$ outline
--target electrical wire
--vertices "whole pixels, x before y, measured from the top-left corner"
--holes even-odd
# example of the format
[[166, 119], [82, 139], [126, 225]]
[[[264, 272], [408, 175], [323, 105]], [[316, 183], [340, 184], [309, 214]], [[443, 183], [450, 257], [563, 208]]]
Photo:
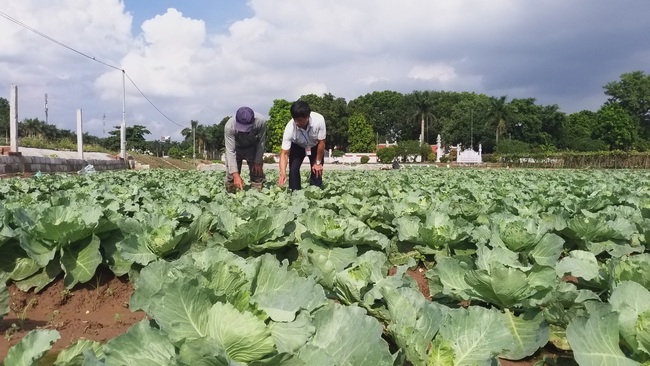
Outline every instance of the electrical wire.
[[20, 21], [1, 11], [0, 12], [0, 16], [32, 32], [42, 37], [67, 49], [91, 60], [113, 69], [122, 71], [124, 74], [136, 89], [155, 110], [172, 123], [180, 127], [186, 127], [173, 120], [161, 111], [144, 93], [136, 84], [124, 69], [111, 65], [96, 58], [75, 49], [43, 33], [31, 27]]

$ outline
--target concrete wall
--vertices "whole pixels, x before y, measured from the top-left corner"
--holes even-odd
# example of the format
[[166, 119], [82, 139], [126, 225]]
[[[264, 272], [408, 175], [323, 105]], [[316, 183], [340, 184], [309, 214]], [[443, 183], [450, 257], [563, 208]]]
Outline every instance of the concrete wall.
[[104, 160], [88, 159], [84, 160], [76, 159], [67, 159], [43, 157], [31, 156], [14, 156], [0, 156], [0, 174], [27, 173], [35, 173], [39, 171], [45, 173], [49, 173], [66, 172], [75, 173], [79, 171], [87, 165], [93, 165], [96, 171], [127, 169], [127, 164], [122, 160]]

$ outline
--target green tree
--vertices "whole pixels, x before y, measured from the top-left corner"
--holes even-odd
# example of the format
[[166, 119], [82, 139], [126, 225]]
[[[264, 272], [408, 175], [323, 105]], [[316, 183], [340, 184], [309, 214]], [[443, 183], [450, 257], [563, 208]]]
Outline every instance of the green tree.
[[508, 133], [509, 138], [525, 142], [531, 145], [536, 146], [544, 143], [545, 139], [542, 135], [542, 107], [535, 104], [535, 98], [526, 98], [524, 99], [514, 99], [508, 104], [507, 113], [508, 124], [509, 128]]
[[205, 148], [206, 150], [207, 158], [212, 159], [218, 159], [221, 155], [224, 150], [225, 146], [224, 134], [225, 126], [230, 116], [226, 116], [218, 124], [214, 124], [206, 127], [205, 136], [206, 134], [206, 144]]
[[357, 113], [348, 118], [348, 148], [350, 152], [374, 152], [376, 148], [375, 141], [375, 136], [372, 127], [361, 113]]
[[[140, 125], [135, 125], [131, 126], [126, 126], [125, 133], [126, 145], [127, 149], [146, 149], [145, 144], [146, 141], [144, 136], [151, 133], [146, 126]], [[114, 129], [108, 132], [110, 136], [104, 139], [102, 146], [107, 149], [113, 151], [118, 151], [120, 147], [121, 126], [113, 126]]]
[[283, 135], [287, 123], [291, 120], [291, 116], [290, 112], [291, 102], [283, 99], [277, 99], [273, 101], [273, 105], [269, 111], [269, 119], [267, 122], [267, 141], [266, 146], [267, 152], [280, 153]]
[[405, 98], [401, 93], [385, 90], [387, 91], [375, 92], [361, 96], [351, 101], [348, 105], [348, 110], [351, 115], [358, 113], [362, 113], [377, 135], [375, 138], [382, 142], [387, 140], [396, 141], [400, 135], [403, 123], [407, 117], [405, 111]]
[[327, 131], [326, 148], [328, 149], [337, 147], [347, 149], [348, 143], [348, 127], [347, 120], [349, 117], [348, 106], [345, 98], [338, 98], [329, 93], [327, 93], [322, 96], [318, 96], [314, 94], [303, 95], [299, 99], [307, 102], [310, 106], [311, 110], [321, 114], [325, 117]]
[[571, 114], [567, 118], [567, 124], [564, 131], [565, 135], [568, 139], [591, 137], [593, 132], [597, 126], [597, 113], [590, 111], [585, 110]]
[[410, 96], [411, 107], [413, 112], [411, 118], [417, 119], [420, 123], [420, 132], [419, 139], [421, 145], [425, 140], [425, 126], [427, 122], [431, 122], [434, 118], [433, 112], [434, 106], [432, 95], [430, 91], [413, 91]]
[[566, 114], [560, 111], [558, 105], [550, 105], [546, 106], [541, 106], [540, 116], [541, 120], [541, 131], [545, 137], [543, 144], [547, 146], [551, 145], [557, 147], [562, 139], [567, 123], [567, 118]]
[[7, 143], [9, 138], [10, 133], [9, 129], [10, 125], [9, 123], [10, 119], [10, 106], [8, 100], [4, 98], [0, 97], [0, 134], [3, 136]]
[[608, 150], [609, 146], [601, 140], [594, 139], [593, 135], [598, 126], [598, 117], [596, 113], [588, 110], [584, 110], [579, 112], [568, 115], [563, 134], [558, 143], [558, 147], [575, 151], [591, 151]]
[[507, 96], [502, 96], [498, 98], [494, 97], [490, 98], [489, 118], [488, 122], [493, 126], [495, 133], [495, 145], [498, 149], [499, 143], [499, 137], [506, 132], [506, 121], [509, 116], [508, 105], [506, 101]]
[[31, 119], [26, 119], [18, 123], [18, 137], [40, 138], [44, 137], [43, 136], [43, 131], [45, 123], [37, 119], [38, 118], [33, 119], [29, 118]]
[[131, 126], [127, 126], [125, 130], [125, 135], [127, 142], [130, 141], [134, 142], [145, 141], [145, 135], [151, 134], [147, 127], [142, 125], [135, 125]]
[[490, 98], [484, 94], [466, 93], [459, 93], [453, 98], [455, 102], [448, 115], [441, 118], [440, 131], [444, 143], [453, 145], [459, 143], [466, 147], [476, 148], [481, 143], [485, 151], [488, 147], [491, 151], [493, 145], [492, 134], [485, 122], [488, 118], [487, 115], [490, 103]]
[[622, 107], [617, 104], [610, 104], [602, 107], [597, 113], [598, 123], [598, 127], [595, 133], [595, 137], [607, 143], [612, 150], [628, 150], [632, 149], [634, 143], [637, 138], [637, 131], [634, 118]]
[[182, 129], [180, 134], [184, 137], [184, 141], [189, 143], [189, 144], [193, 150], [196, 143], [197, 158], [204, 154], [205, 159], [205, 146], [206, 132], [205, 127], [195, 120], [191, 120], [190, 123], [191, 127]]
[[504, 154], [518, 154], [527, 153], [531, 151], [531, 147], [526, 143], [518, 140], [510, 139], [502, 139], [499, 143], [498, 149], [499, 153]]
[[645, 75], [643, 71], [633, 71], [635, 72], [621, 74], [620, 81], [607, 83], [604, 87], [605, 93], [609, 98], [607, 104], [618, 104], [631, 115], [635, 117], [636, 123], [640, 129], [644, 138], [650, 138], [650, 75]]

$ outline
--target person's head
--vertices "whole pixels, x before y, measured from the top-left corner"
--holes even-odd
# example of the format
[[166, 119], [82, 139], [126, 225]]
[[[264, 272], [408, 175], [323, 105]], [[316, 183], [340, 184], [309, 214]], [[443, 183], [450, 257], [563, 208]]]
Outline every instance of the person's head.
[[253, 110], [249, 107], [243, 106], [238, 109], [236, 113], [235, 120], [235, 131], [247, 133], [251, 131], [255, 118]]
[[290, 112], [293, 119], [297, 126], [304, 129], [308, 126], [310, 117], [311, 111], [310, 107], [308, 103], [304, 101], [298, 100], [293, 103], [290, 108]]

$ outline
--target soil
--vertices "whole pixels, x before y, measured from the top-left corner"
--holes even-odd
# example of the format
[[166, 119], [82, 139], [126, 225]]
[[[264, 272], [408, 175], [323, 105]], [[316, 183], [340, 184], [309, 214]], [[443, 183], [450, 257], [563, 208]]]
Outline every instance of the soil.
[[52, 346], [51, 353], [55, 354], [81, 338], [104, 342], [126, 332], [130, 326], [145, 318], [146, 314], [140, 311], [131, 313], [128, 306], [133, 287], [127, 278], [116, 277], [109, 269], [100, 269], [93, 280], [69, 290], [64, 287], [62, 278], [58, 278], [39, 293], [23, 292], [12, 284], [8, 288], [10, 292], [10, 313], [1, 319], [0, 329], [0, 360], [5, 358], [10, 347], [16, 344], [30, 331], [36, 329], [56, 329], [62, 337]]

